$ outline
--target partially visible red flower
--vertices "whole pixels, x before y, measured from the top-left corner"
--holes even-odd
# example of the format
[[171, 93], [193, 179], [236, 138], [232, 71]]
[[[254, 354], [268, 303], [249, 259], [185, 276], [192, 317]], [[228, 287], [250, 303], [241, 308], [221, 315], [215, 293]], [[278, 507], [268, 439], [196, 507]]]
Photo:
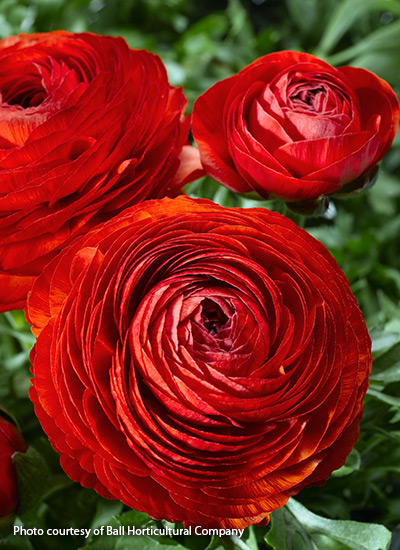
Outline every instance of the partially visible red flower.
[[16, 427], [8, 420], [0, 414], [0, 506], [0, 519], [14, 513], [17, 507], [19, 499], [18, 494], [17, 474], [12, 459], [14, 452], [26, 452], [27, 446], [22, 436]]
[[217, 83], [196, 100], [193, 111], [193, 134], [200, 151], [205, 170], [210, 176], [230, 189], [241, 193], [254, 192], [265, 198], [277, 196], [287, 201], [307, 201], [346, 190], [346, 185], [361, 177], [356, 186], [362, 187], [364, 175], [367, 180], [372, 179], [371, 170], [387, 152], [397, 131], [399, 119], [399, 104], [394, 92], [386, 82], [367, 70], [350, 67], [335, 68], [310, 54], [291, 51], [281, 51], [261, 57], [235, 75]]
[[62, 467], [73, 480], [159, 519], [198, 525], [241, 528], [268, 519], [268, 514], [306, 486], [323, 483], [333, 470], [341, 466], [356, 441], [371, 364], [370, 341], [363, 318], [343, 273], [323, 246], [287, 218], [263, 209], [228, 209], [206, 201], [181, 197], [147, 202], [130, 209], [78, 239], [51, 262], [35, 282], [28, 300], [27, 317], [38, 340], [31, 356], [34, 378], [30, 394], [38, 417], [54, 448], [60, 453]]
[[27, 294], [34, 278], [48, 261], [76, 235], [117, 213], [124, 208], [146, 199], [177, 195], [182, 185], [200, 165], [197, 150], [186, 144], [190, 121], [183, 116], [186, 103], [182, 90], [169, 85], [165, 68], [157, 56], [147, 51], [130, 49], [123, 39], [86, 33], [78, 34], [57, 31], [49, 33], [13, 36], [0, 41], [0, 311], [24, 307]]

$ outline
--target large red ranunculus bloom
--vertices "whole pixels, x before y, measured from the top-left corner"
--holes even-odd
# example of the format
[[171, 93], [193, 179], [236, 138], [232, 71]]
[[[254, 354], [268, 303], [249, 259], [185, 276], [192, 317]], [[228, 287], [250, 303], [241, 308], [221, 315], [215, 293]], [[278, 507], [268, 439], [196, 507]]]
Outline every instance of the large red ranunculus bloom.
[[206, 201], [181, 197], [144, 203], [130, 209], [78, 240], [53, 260], [35, 282], [28, 300], [27, 317], [38, 340], [31, 356], [34, 377], [30, 395], [38, 417], [54, 448], [60, 453], [62, 466], [71, 478], [109, 498], [115, 498], [158, 519], [202, 525], [240, 528], [268, 519], [268, 514], [305, 486], [322, 483], [333, 470], [341, 466], [357, 439], [364, 395], [371, 366], [370, 341], [363, 319], [345, 276], [324, 247], [285, 217], [264, 209], [228, 209]]
[[27, 293], [35, 277], [54, 254], [74, 236], [125, 208], [149, 198], [175, 196], [191, 170], [196, 167], [197, 150], [186, 144], [190, 121], [182, 115], [187, 103], [182, 91], [169, 85], [165, 69], [160, 59], [147, 51], [130, 49], [123, 39], [91, 34], [72, 34], [62, 31], [48, 33], [14, 36], [0, 42], [0, 311], [24, 307]]
[[18, 492], [17, 474], [12, 459], [14, 452], [26, 452], [27, 446], [21, 434], [14, 425], [6, 417], [2, 415], [0, 410], [0, 519], [10, 515], [14, 513], [17, 507], [19, 499]]
[[335, 68], [310, 54], [290, 51], [281, 51], [261, 57], [235, 75], [217, 83], [196, 100], [193, 111], [193, 133], [199, 148], [204, 168], [211, 177], [234, 191], [245, 193], [254, 191], [265, 198], [276, 196], [288, 201], [305, 201], [347, 190], [342, 188], [360, 177], [358, 186], [362, 186], [363, 174], [369, 179], [371, 170], [389, 149], [397, 130], [399, 118], [399, 105], [395, 94], [387, 83], [369, 71], [360, 68], [346, 67]]

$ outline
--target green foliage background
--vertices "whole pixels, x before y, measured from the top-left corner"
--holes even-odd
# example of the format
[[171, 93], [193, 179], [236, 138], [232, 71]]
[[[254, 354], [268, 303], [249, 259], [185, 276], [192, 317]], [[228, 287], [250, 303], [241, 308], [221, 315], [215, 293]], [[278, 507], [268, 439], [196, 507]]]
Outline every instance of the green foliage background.
[[[374, 364], [359, 441], [343, 467], [332, 475], [324, 487], [306, 489], [284, 508], [273, 513], [270, 527], [249, 527], [242, 539], [201, 537], [172, 538], [142, 537], [92, 537], [86, 541], [83, 537], [14, 536], [3, 526], [0, 548], [22, 550], [73, 549], [104, 550], [142, 549], [243, 550], [361, 550], [400, 549], [400, 164], [400, 141], [399, 136], [382, 164], [378, 182], [367, 192], [350, 198], [333, 201], [325, 217], [308, 219], [304, 227], [326, 245], [346, 274], [362, 309], [373, 340]], [[387, 80], [396, 91], [400, 92], [400, 0], [157, 0], [0, 0], [0, 36], [24, 32], [48, 31], [63, 28], [75, 32], [86, 31], [124, 36], [133, 48], [148, 48], [162, 57], [173, 85], [182, 85], [189, 100], [189, 111], [195, 98], [216, 81], [235, 73], [257, 57], [276, 50], [289, 49], [308, 51], [335, 65], [349, 64], [367, 68]], [[26, 527], [93, 527], [111, 522], [115, 525], [156, 525], [147, 515], [125, 509], [120, 503], [101, 499], [97, 494], [69, 481], [59, 468], [58, 461], [36, 419], [28, 397], [29, 379], [29, 353], [34, 341], [21, 311], [0, 315], [0, 405], [15, 417], [31, 447], [29, 455], [16, 457], [22, 496], [17, 522]], [[187, 187], [188, 194], [209, 198], [226, 206], [253, 206], [254, 202], [242, 199], [206, 178]], [[269, 208], [282, 208], [278, 203], [263, 202]]]

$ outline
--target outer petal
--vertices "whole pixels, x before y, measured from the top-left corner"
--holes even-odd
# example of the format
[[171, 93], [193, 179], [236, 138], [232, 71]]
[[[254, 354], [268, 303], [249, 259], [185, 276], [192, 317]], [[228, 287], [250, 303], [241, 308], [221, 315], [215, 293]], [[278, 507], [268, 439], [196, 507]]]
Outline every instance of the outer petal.
[[180, 162], [180, 165], [175, 177], [177, 188], [181, 189], [184, 184], [193, 180], [201, 177], [205, 174], [200, 159], [200, 155], [198, 149], [190, 145], [184, 145], [179, 158]]
[[235, 165], [231, 158], [227, 149], [226, 140], [226, 135], [222, 118], [226, 96], [232, 84], [238, 77], [233, 77], [217, 83], [195, 101], [193, 109], [192, 128], [193, 134], [200, 151], [201, 161], [207, 173], [217, 181], [224, 184], [229, 181], [229, 188], [235, 191], [242, 192], [248, 192], [252, 190], [250, 186], [241, 178], [235, 169]]
[[399, 103], [396, 96], [388, 83], [373, 73], [364, 69], [345, 66], [338, 69], [345, 75], [351, 83], [359, 99], [360, 105], [360, 112], [363, 117], [362, 121], [366, 127], [370, 120], [376, 113], [376, 104], [379, 103], [379, 114], [381, 118], [380, 136], [381, 146], [377, 154], [375, 162], [379, 161], [388, 151], [397, 132], [399, 123], [400, 111]]

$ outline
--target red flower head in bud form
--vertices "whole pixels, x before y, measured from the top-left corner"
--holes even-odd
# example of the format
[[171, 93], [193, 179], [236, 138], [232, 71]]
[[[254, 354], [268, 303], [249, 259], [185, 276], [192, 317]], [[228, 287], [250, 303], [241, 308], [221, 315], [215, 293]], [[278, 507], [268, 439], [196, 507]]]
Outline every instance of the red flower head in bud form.
[[208, 175], [232, 190], [242, 193], [255, 192], [263, 198], [279, 197], [288, 202], [311, 202], [323, 195], [348, 192], [371, 184], [376, 174], [376, 165], [389, 149], [398, 128], [399, 116], [399, 104], [395, 93], [387, 83], [372, 73], [361, 68], [345, 67], [335, 68], [310, 54], [291, 51], [280, 51], [261, 57], [235, 75], [217, 83], [196, 100], [193, 111], [193, 134], [200, 151], [202, 163]]
[[0, 518], [13, 514], [17, 508], [18, 502], [18, 491], [17, 476], [12, 457], [15, 452], [26, 452], [27, 446], [22, 436], [14, 424], [10, 422], [6, 416], [0, 415], [0, 507]]

